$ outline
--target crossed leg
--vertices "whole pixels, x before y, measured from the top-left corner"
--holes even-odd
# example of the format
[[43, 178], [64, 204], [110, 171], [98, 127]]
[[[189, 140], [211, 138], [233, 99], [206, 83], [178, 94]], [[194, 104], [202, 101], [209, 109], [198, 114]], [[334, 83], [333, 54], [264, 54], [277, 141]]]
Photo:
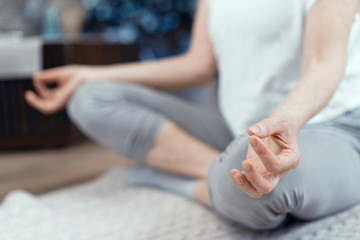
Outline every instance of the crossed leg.
[[212, 208], [224, 217], [250, 228], [265, 230], [279, 227], [290, 215], [305, 220], [311, 220], [330, 215], [348, 208], [360, 201], [360, 192], [355, 190], [360, 188], [360, 155], [355, 142], [348, 140], [342, 135], [329, 128], [316, 125], [303, 127], [299, 135], [299, 145], [302, 156], [300, 165], [282, 178], [274, 190], [258, 199], [252, 198], [246, 194], [229, 180], [229, 172], [234, 168], [241, 168], [241, 162], [246, 156], [247, 149], [249, 144], [246, 136], [239, 136], [231, 143], [227, 149], [218, 156], [211, 166], [208, 176], [208, 182]]
[[239, 136], [234, 141], [223, 120], [219, 115], [200, 110], [176, 98], [152, 89], [128, 84], [104, 83], [94, 83], [81, 86], [72, 97], [68, 106], [69, 115], [75, 124], [89, 137], [131, 159], [175, 174], [188, 176], [197, 179], [193, 197], [202, 204], [210, 205], [210, 196], [212, 208], [224, 217], [254, 229], [269, 229], [279, 226], [289, 214], [304, 219], [315, 219], [344, 209], [360, 201], [360, 192], [354, 190], [360, 188], [360, 154], [354, 149], [353, 145], [331, 133], [316, 132], [316, 128], [301, 131], [299, 142], [303, 157], [300, 166], [285, 176], [275, 190], [259, 199], [253, 199], [244, 193], [230, 181], [229, 173], [232, 168], [239, 168], [246, 154], [248, 142], [246, 137]]
[[68, 113], [73, 122], [88, 136], [98, 142], [139, 163], [145, 163], [150, 166], [168, 172], [193, 178], [198, 179], [192, 196], [199, 202], [209, 206], [210, 202], [207, 190], [207, 174], [211, 164], [220, 151], [224, 150], [233, 138], [224, 121], [219, 114], [200, 109], [171, 95], [149, 88], [132, 84], [108, 83], [89, 83], [80, 86], [73, 95], [68, 104]]
[[[155, 138], [153, 147], [150, 150], [145, 161], [148, 165], [171, 173], [184, 175], [187, 176], [197, 178], [198, 180], [194, 190], [193, 197], [200, 203], [207, 206], [210, 206], [210, 201], [207, 186], [207, 174], [212, 162], [220, 152], [189, 135], [172, 122], [166, 121], [159, 130]], [[174, 136], [176, 136], [176, 140], [174, 140]]]

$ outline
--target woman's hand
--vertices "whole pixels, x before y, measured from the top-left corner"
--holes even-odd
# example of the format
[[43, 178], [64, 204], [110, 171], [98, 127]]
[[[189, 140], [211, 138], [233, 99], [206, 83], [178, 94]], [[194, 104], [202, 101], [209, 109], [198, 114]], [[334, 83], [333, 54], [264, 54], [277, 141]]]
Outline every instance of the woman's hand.
[[249, 139], [249, 144], [250, 142], [246, 159], [242, 163], [243, 171], [241, 172], [237, 169], [232, 169], [230, 173], [231, 181], [246, 193], [254, 198], [259, 198], [264, 194], [271, 192], [277, 185], [281, 177], [285, 176], [289, 170], [294, 169], [299, 165], [300, 159], [300, 155], [297, 143], [298, 128], [287, 118], [279, 116], [271, 116], [252, 126], [248, 129]]
[[[83, 66], [72, 65], [70, 66], [60, 67], [48, 70], [42, 71], [33, 76], [33, 84], [37, 94], [30, 90], [25, 92], [25, 98], [29, 105], [33, 107], [43, 113], [49, 115], [64, 109], [66, 105], [69, 98], [78, 85], [82, 83], [86, 80], [90, 78], [91, 74], [91, 68]], [[57, 84], [56, 88], [49, 88], [47, 84]]]

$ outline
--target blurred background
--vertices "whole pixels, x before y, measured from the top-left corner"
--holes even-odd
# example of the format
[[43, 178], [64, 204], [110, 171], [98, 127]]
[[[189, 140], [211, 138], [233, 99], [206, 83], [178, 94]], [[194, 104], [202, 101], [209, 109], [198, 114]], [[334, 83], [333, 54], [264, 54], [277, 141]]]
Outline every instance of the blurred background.
[[[23, 95], [27, 89], [33, 89], [31, 81], [32, 74], [40, 70], [70, 64], [102, 65], [136, 61], [146, 61], [181, 54], [189, 48], [192, 23], [197, 4], [197, 0], [0, 0], [0, 198], [12, 189], [19, 188], [35, 193], [41, 193], [89, 179], [117, 164], [131, 164], [127, 160], [108, 150], [84, 138], [69, 120], [65, 111], [49, 116], [45, 116], [31, 108], [25, 103]], [[201, 106], [208, 107], [214, 87], [206, 87], [171, 93]]]
[[196, 0], [33, 0], [29, 1], [23, 0], [0, 0], [0, 31], [5, 34], [32, 36], [41, 34], [46, 41], [57, 41], [63, 39], [63, 34], [85, 38], [95, 34], [105, 43], [135, 44], [139, 45], [139, 56], [141, 60], [163, 57], [180, 53], [188, 48], [190, 37], [190, 31], [196, 6]]

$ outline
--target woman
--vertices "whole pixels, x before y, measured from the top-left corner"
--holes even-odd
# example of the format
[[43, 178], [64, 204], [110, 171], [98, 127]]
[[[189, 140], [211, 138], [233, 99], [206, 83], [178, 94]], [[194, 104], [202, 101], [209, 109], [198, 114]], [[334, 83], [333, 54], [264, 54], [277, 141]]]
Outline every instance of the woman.
[[[145, 163], [153, 168], [141, 167], [133, 169], [128, 177], [130, 182], [160, 187], [197, 200], [204, 205], [210, 206], [224, 217], [254, 229], [271, 229], [280, 226], [290, 215], [303, 219], [315, 219], [346, 209], [360, 201], [360, 65], [360, 45], [359, 0], [278, 0], [274, 1], [200, 0], [194, 26], [192, 42], [188, 52], [180, 56], [158, 61], [101, 67], [71, 66], [40, 72], [33, 79], [38, 95], [28, 90], [25, 95], [29, 104], [46, 114], [51, 114], [67, 106], [70, 117], [85, 134], [102, 144], [140, 163]], [[217, 70], [220, 78], [219, 99], [222, 116], [196, 108], [158, 90], [187, 88], [209, 83]], [[58, 88], [54, 90], [47, 89], [46, 83], [58, 83]]]

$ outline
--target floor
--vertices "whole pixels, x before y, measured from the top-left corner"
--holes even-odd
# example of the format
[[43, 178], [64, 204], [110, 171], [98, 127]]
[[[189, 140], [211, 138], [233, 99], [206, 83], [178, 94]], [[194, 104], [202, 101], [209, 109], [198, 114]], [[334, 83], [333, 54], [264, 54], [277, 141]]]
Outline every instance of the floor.
[[115, 153], [88, 140], [84, 140], [73, 145], [64, 148], [50, 149], [10, 151], [4, 151], [0, 152], [0, 200], [10, 191], [16, 189], [22, 189], [35, 194], [43, 193], [77, 183], [86, 181], [95, 177], [107, 170], [117, 165], [130, 166], [131, 162]]
[[293, 220], [286, 223], [280, 228], [273, 231], [253, 231], [227, 221], [208, 209], [194, 202], [158, 189], [136, 186], [127, 184], [125, 180], [127, 167], [115, 167], [96, 179], [38, 196], [34, 196], [24, 191], [13, 191], [0, 206], [0, 240], [37, 240], [41, 239], [62, 240], [66, 239], [89, 240], [166, 240], [170, 239], [175, 240], [233, 240], [237, 239], [248, 240], [360, 240], [360, 204], [346, 211], [321, 219], [310, 222], [304, 222]]
[[[25, 192], [17, 191], [8, 196], [1, 206], [0, 217], [1, 226], [0, 231], [0, 239], [15, 239], [19, 240], [40, 239], [81, 239], [85, 240], [102, 239], [110, 240], [114, 239], [135, 240], [195, 239], [200, 240], [220, 239], [229, 240], [237, 239], [250, 240], [260, 239], [267, 240], [304, 240], [308, 239], [317, 240], [356, 240], [360, 239], [360, 205], [330, 217], [307, 223], [294, 221], [275, 231], [254, 232], [225, 221], [212, 212], [196, 203], [156, 189], [132, 186], [125, 183], [124, 179], [126, 168], [122, 167], [115, 168], [93, 181], [84, 182], [117, 165], [128, 166], [132, 163], [113, 152], [89, 141], [85, 141], [65, 148], [25, 151], [9, 151], [0, 153], [0, 196], [2, 197], [12, 189], [23, 189], [36, 194], [60, 188], [63, 189], [40, 196], [33, 196]], [[84, 183], [69, 187], [65, 187], [80, 182]]]

